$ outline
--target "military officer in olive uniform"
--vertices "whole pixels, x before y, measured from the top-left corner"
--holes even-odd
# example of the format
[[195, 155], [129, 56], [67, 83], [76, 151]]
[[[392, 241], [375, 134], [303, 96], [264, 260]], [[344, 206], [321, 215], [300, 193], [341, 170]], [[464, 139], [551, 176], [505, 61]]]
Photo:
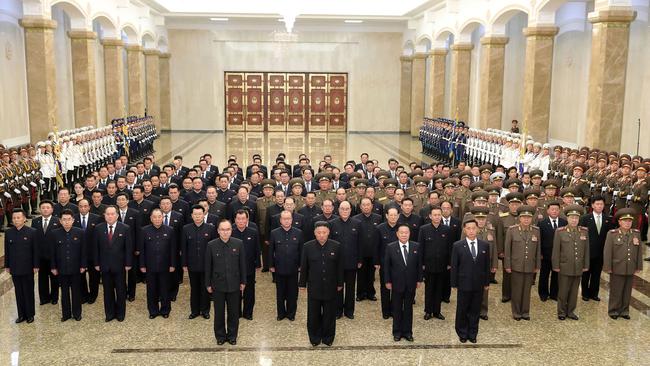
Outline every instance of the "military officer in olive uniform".
[[264, 179], [261, 184], [263, 196], [258, 198], [256, 201], [257, 215], [257, 224], [260, 237], [262, 253], [263, 272], [268, 272], [268, 241], [267, 234], [268, 230], [267, 225], [269, 221], [268, 216], [268, 207], [274, 204], [275, 200], [274, 195], [275, 185], [275, 181], [271, 179]]
[[[516, 192], [510, 192], [505, 197], [508, 202], [508, 211], [506, 212], [499, 213], [499, 217], [501, 220], [504, 230], [506, 230], [510, 227], [518, 223], [518, 209], [521, 205], [524, 197], [522, 193]], [[511, 272], [506, 271], [505, 258], [505, 240], [497, 240], [497, 250], [498, 256], [502, 261], [503, 280], [502, 281], [502, 297], [501, 301], [504, 303], [510, 301], [512, 288], [511, 283]]]
[[613, 319], [620, 317], [630, 320], [629, 309], [634, 274], [641, 272], [643, 266], [643, 262], [642, 258], [643, 248], [641, 244], [640, 232], [632, 227], [635, 215], [633, 209], [619, 209], [614, 218], [618, 221], [619, 228], [610, 230], [605, 241], [603, 271], [610, 273], [610, 288], [608, 310], [609, 316]]
[[530, 206], [525, 205], [519, 207], [517, 210], [519, 224], [511, 226], [507, 229], [504, 246], [505, 250], [504, 265], [506, 272], [511, 273], [512, 288], [511, 289], [511, 304], [513, 318], [518, 321], [522, 319], [526, 320], [530, 320], [530, 291], [535, 275], [541, 266], [541, 256], [540, 233], [539, 228], [532, 225], [532, 220], [536, 210]]
[[576, 306], [578, 294], [578, 288], [582, 277], [582, 273], [588, 270], [589, 264], [589, 246], [588, 229], [584, 227], [578, 226], [580, 218], [584, 211], [580, 205], [570, 205], [565, 208], [564, 213], [567, 217], [568, 225], [559, 228], [555, 231], [553, 243], [552, 260], [552, 267], [554, 271], [559, 273], [559, 284], [557, 300], [557, 305], [558, 319], [563, 320], [567, 317], [574, 320], [578, 320], [578, 316], [574, 313]]

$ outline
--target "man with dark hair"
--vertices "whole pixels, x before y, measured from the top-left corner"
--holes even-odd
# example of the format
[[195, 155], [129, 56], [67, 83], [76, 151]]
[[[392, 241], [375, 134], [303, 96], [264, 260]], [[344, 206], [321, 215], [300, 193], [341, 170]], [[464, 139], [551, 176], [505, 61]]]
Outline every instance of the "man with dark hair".
[[4, 234], [5, 271], [11, 275], [14, 286], [18, 317], [15, 321], [16, 324], [23, 322], [32, 323], [34, 320], [35, 310], [34, 287], [34, 274], [39, 271], [39, 267], [41, 260], [39, 257], [38, 229], [25, 226], [26, 214], [24, 210], [20, 209], [14, 209], [12, 213], [12, 220], [13, 226], [7, 229]]
[[78, 202], [79, 214], [75, 215], [74, 220], [74, 226], [83, 229], [85, 242], [87, 246], [86, 250], [87, 256], [87, 268], [85, 272], [89, 275], [87, 281], [85, 273], [81, 275], [81, 289], [82, 303], [94, 303], [98, 295], [99, 284], [100, 280], [100, 274], [94, 269], [92, 245], [94, 243], [95, 227], [102, 222], [103, 218], [91, 212], [89, 201], [86, 198]]
[[279, 215], [279, 220], [280, 226], [272, 231], [269, 238], [269, 268], [271, 272], [275, 274], [276, 290], [277, 320], [280, 321], [286, 318], [291, 321], [295, 320], [298, 292], [298, 272], [303, 244], [303, 236], [301, 230], [292, 226], [293, 220], [291, 211], [282, 211]]
[[539, 221], [538, 226], [540, 231], [541, 251], [542, 256], [540, 273], [538, 285], [538, 294], [543, 302], [550, 298], [557, 301], [558, 285], [558, 273], [553, 271], [551, 259], [553, 248], [555, 231], [559, 228], [566, 226], [568, 221], [564, 218], [560, 217], [560, 203], [557, 201], [552, 201], [547, 204], [547, 217]]
[[39, 247], [38, 251], [40, 258], [39, 268], [38, 287], [40, 306], [48, 303], [57, 304], [59, 296], [59, 285], [58, 278], [51, 273], [51, 258], [54, 241], [52, 234], [53, 230], [60, 227], [59, 221], [53, 214], [54, 203], [48, 200], [42, 200], [39, 205], [39, 209], [42, 216], [33, 219], [30, 226], [36, 230], [36, 242]]
[[382, 216], [373, 212], [373, 204], [371, 199], [365, 197], [361, 199], [359, 206], [361, 212], [353, 217], [359, 224], [359, 248], [361, 259], [361, 266], [358, 270], [357, 279], [357, 290], [356, 301], [362, 301], [366, 299], [376, 301], [376, 291], [374, 286], [375, 270], [380, 267], [379, 256], [380, 234], [376, 227], [382, 223]]
[[604, 197], [597, 195], [590, 197], [592, 212], [582, 216], [580, 220], [580, 226], [587, 228], [588, 232], [590, 261], [589, 259], [589, 271], [582, 273], [582, 299], [585, 301], [591, 300], [600, 301], [599, 295], [600, 280], [603, 264], [603, 251], [606, 238], [609, 231], [616, 228], [616, 224], [611, 216], [604, 212], [605, 204]]
[[360, 226], [357, 220], [353, 220], [351, 216], [351, 204], [347, 201], [342, 201], [339, 206], [339, 217], [332, 220], [329, 224], [332, 239], [340, 244], [340, 260], [343, 261], [344, 273], [344, 285], [345, 291], [338, 292], [338, 305], [337, 318], [341, 318], [344, 314], [348, 319], [354, 319], [355, 301], [355, 290], [357, 270], [361, 267], [362, 263], [359, 239], [359, 231]]
[[453, 243], [449, 227], [442, 224], [442, 209], [438, 206], [431, 206], [429, 216], [430, 222], [431, 223], [421, 226], [417, 242], [422, 246], [422, 252], [424, 269], [425, 289], [425, 312], [424, 319], [427, 320], [433, 317], [444, 321], [445, 317], [441, 313], [441, 305], [443, 290], [445, 286], [446, 273], [450, 268], [450, 263], [451, 251]]
[[234, 218], [235, 227], [231, 236], [241, 240], [246, 254], [246, 270], [247, 285], [243, 292], [242, 299], [242, 317], [248, 320], [253, 320], [253, 310], [255, 302], [255, 293], [256, 271], [261, 268], [261, 263], [260, 259], [261, 253], [261, 249], [259, 245], [259, 238], [257, 230], [249, 226], [249, 211], [245, 209], [240, 209], [236, 211]]
[[131, 254], [132, 258], [130, 262], [136, 266], [129, 266], [130, 268], [127, 272], [127, 290], [129, 303], [135, 300], [138, 271], [136, 270], [139, 253], [137, 249], [137, 243], [139, 243], [142, 225], [142, 216], [138, 210], [127, 207], [129, 203], [127, 193], [121, 192], [117, 194], [116, 202], [117, 206], [117, 217], [118, 221], [126, 225], [127, 231], [129, 229], [133, 252]]
[[256, 214], [257, 206], [255, 202], [250, 199], [249, 190], [246, 186], [240, 186], [237, 191], [236, 195], [231, 201], [228, 205], [228, 218], [231, 222], [235, 222], [235, 216], [238, 211], [244, 208], [248, 213], [249, 220], [255, 222], [256, 218]]

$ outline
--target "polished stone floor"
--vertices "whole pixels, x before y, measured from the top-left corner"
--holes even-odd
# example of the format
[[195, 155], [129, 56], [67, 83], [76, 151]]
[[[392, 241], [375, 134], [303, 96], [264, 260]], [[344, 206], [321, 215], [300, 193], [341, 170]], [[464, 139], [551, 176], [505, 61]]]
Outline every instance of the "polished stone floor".
[[[542, 364], [554, 365], [647, 364], [650, 351], [650, 273], [647, 269], [636, 278], [630, 321], [607, 318], [607, 276], [603, 276], [601, 302], [578, 302], [579, 321], [557, 321], [554, 301], [540, 302], [535, 289], [532, 294], [531, 322], [515, 322], [510, 316], [510, 304], [500, 303], [500, 284], [491, 288], [489, 320], [480, 322], [479, 342], [475, 345], [459, 343], [454, 330], [455, 292], [450, 304], [443, 304], [444, 320], [422, 320], [423, 292], [419, 290], [415, 307], [414, 334], [415, 342], [392, 342], [391, 320], [382, 320], [379, 303], [366, 301], [357, 304], [354, 321], [344, 318], [337, 322], [337, 336], [333, 347], [310, 347], [306, 329], [306, 293], [300, 293], [296, 322], [275, 321], [275, 290], [269, 274], [260, 274], [257, 283], [257, 301], [253, 321], [241, 320], [238, 346], [217, 346], [213, 334], [213, 319], [186, 319], [189, 312], [189, 290], [187, 280], [182, 286], [177, 302], [173, 303], [170, 319], [148, 320], [144, 285], [139, 285], [136, 301], [127, 305], [127, 316], [124, 322], [105, 323], [101, 300], [92, 305], [83, 306], [83, 320], [60, 323], [60, 307], [52, 305], [38, 306], [35, 323], [15, 325], [16, 311], [14, 294], [8, 274], [0, 274], [0, 353], [0, 365], [337, 365], [371, 364], [375, 365]], [[218, 164], [222, 164], [226, 154], [235, 154], [245, 163], [244, 155], [261, 152], [267, 161], [281, 151], [286, 152], [292, 161], [304, 150], [314, 157], [327, 153], [332, 154], [335, 161], [356, 158], [365, 150], [383, 163], [393, 155], [403, 162], [420, 159], [419, 143], [407, 135], [385, 134], [271, 134], [175, 133], [164, 134], [157, 143], [157, 158], [161, 163], [176, 154], [183, 154], [188, 165], [204, 152], [211, 152]]]

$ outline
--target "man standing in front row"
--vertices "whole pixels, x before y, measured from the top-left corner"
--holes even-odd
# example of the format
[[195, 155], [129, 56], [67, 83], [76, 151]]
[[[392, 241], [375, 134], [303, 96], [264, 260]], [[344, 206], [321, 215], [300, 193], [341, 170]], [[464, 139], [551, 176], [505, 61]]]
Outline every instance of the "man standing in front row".
[[[212, 296], [214, 303], [215, 318], [214, 323], [214, 332], [218, 345], [223, 345], [227, 341], [232, 345], [236, 345], [240, 312], [240, 295], [246, 287], [246, 255], [242, 241], [232, 237], [232, 226], [230, 222], [224, 219], [218, 225], [218, 238], [209, 242], [207, 247], [205, 259], [205, 283], [208, 291]], [[224, 318], [227, 309], [227, 329]]]
[[308, 295], [307, 324], [310, 341], [315, 348], [322, 342], [330, 347], [334, 341], [339, 294], [342, 290], [344, 281], [344, 262], [341, 244], [336, 241], [329, 239], [330, 228], [328, 222], [319, 221], [314, 224], [314, 232], [316, 239], [305, 243], [301, 257], [299, 286], [303, 288], [308, 286]]
[[414, 341], [412, 333], [413, 306], [416, 290], [421, 285], [423, 278], [422, 256], [418, 242], [409, 241], [410, 229], [407, 224], [399, 224], [397, 231], [398, 240], [388, 244], [385, 251], [383, 267], [386, 288], [391, 291], [391, 311], [393, 319], [393, 333], [394, 341], [399, 341], [403, 338], [410, 342]]
[[491, 266], [489, 243], [477, 238], [479, 228], [475, 218], [471, 216], [464, 221], [463, 226], [465, 239], [458, 241], [453, 244], [451, 259], [451, 287], [457, 288], [457, 304], [455, 328], [461, 343], [465, 343], [468, 339], [472, 343], [476, 343], [480, 311], [484, 290], [489, 287]]

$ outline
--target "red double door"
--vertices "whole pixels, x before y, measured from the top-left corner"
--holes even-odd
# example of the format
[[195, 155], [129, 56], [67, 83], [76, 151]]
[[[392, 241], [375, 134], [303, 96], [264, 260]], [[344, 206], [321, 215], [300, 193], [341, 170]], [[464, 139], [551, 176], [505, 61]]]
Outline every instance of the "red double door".
[[346, 131], [347, 119], [347, 73], [286, 73], [264, 72], [225, 72], [225, 107], [226, 129], [230, 131]]

